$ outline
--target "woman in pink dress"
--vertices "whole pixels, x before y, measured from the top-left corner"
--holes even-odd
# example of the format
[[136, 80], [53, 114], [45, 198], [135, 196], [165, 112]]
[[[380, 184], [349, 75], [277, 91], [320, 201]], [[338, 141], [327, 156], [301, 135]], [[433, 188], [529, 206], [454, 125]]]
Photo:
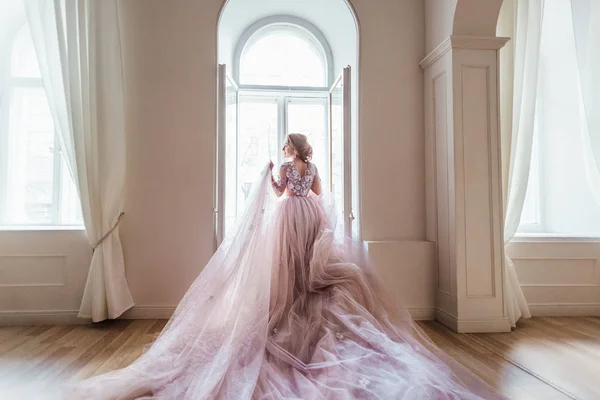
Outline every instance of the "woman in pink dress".
[[498, 399], [486, 385], [435, 347], [394, 299], [386, 293], [359, 242], [336, 234], [333, 207], [327, 205], [317, 168], [311, 161], [312, 149], [303, 134], [289, 134], [283, 148], [287, 161], [278, 169], [276, 179], [271, 176], [272, 163], [265, 167], [260, 179], [253, 187], [245, 213], [238, 225], [227, 237], [187, 292], [168, 324], [149, 350], [127, 368], [75, 383], [69, 391], [69, 398], [86, 399], [278, 399]]

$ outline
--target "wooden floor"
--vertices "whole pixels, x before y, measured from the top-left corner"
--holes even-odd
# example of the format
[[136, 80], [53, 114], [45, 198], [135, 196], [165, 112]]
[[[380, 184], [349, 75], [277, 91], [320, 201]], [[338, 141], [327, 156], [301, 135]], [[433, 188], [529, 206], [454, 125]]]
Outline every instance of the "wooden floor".
[[[499, 334], [456, 334], [435, 322], [419, 323], [434, 342], [456, 360], [474, 372], [504, 395], [511, 399], [600, 399], [600, 318], [535, 318], [518, 323], [520, 327], [511, 333]], [[17, 382], [27, 382], [62, 381], [73, 378], [84, 378], [126, 366], [141, 354], [143, 345], [151, 342], [167, 322], [163, 320], [110, 321], [98, 325], [24, 327], [10, 327], [0, 328], [0, 390]]]

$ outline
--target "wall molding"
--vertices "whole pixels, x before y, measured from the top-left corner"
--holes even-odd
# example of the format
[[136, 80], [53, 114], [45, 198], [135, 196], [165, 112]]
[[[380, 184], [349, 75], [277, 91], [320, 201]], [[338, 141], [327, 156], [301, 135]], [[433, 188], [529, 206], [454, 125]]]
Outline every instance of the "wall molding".
[[430, 321], [435, 320], [436, 310], [434, 307], [428, 308], [417, 308], [409, 307], [408, 310], [413, 320], [418, 321]]
[[573, 283], [561, 284], [539, 283], [522, 283], [519, 285], [523, 288], [524, 287], [536, 287], [540, 288], [541, 287], [564, 288], [573, 288], [594, 287], [600, 287], [600, 284], [587, 284]]
[[483, 319], [479, 319], [475, 320], [473, 319], [459, 318], [437, 307], [436, 312], [436, 319], [444, 325], [458, 333], [486, 333], [509, 332], [511, 331], [510, 321], [505, 317], [501, 318]]
[[[123, 314], [119, 319], [167, 319], [171, 317], [177, 307], [175, 304], [170, 306], [135, 306]], [[412, 318], [417, 321], [426, 320], [435, 320], [436, 309], [432, 307], [428, 308], [418, 307], [407, 307], [408, 310]]]
[[460, 49], [483, 50], [499, 50], [511, 39], [507, 37], [467, 36], [460, 36], [452, 35], [450, 37], [451, 47]]
[[450, 38], [447, 38], [424, 58], [419, 64], [422, 70], [426, 70], [433, 65], [441, 58], [452, 48], [451, 45]]
[[140, 306], [135, 306], [128, 310], [119, 317], [119, 319], [168, 319], [172, 316], [176, 309], [178, 305], [142, 305]]
[[[466, 292], [466, 299], [477, 299], [496, 298], [496, 275], [497, 255], [495, 249], [496, 236], [494, 230], [494, 205], [493, 174], [494, 170], [492, 161], [494, 160], [493, 145], [493, 133], [490, 111], [492, 107], [490, 102], [491, 84], [491, 66], [485, 63], [479, 64], [464, 63], [460, 65], [460, 94], [461, 98], [460, 127], [460, 137], [457, 141], [462, 147], [462, 160], [460, 164], [462, 176], [462, 184], [464, 225], [462, 229], [464, 244], [464, 252]], [[485, 141], [485, 149], [487, 153], [487, 163], [485, 163], [488, 190], [487, 191], [488, 224], [491, 233], [489, 237], [489, 261], [491, 266], [488, 277], [486, 277], [486, 285], [489, 277], [489, 292], [472, 293], [473, 287], [481, 289], [483, 285], [481, 280], [474, 285], [470, 283], [474, 280], [469, 276], [469, 272], [477, 269], [471, 268], [468, 233], [472, 224], [469, 211], [477, 207], [470, 207], [469, 200], [473, 197], [468, 195], [469, 182], [477, 178], [471, 176], [471, 169], [466, 167], [471, 153], [467, 147], [469, 146], [468, 138], [476, 135], [465, 135], [464, 121], [468, 121], [468, 115], [465, 115], [465, 111], [472, 112], [473, 108], [468, 106], [468, 102], [465, 98], [465, 82], [470, 71], [482, 70], [484, 74], [481, 87], [485, 87], [485, 112], [480, 113], [485, 116], [485, 135], [480, 135]], [[478, 220], [475, 225], [479, 225], [484, 222]], [[481, 264], [481, 259], [472, 264]]]
[[[91, 319], [78, 317], [78, 310], [11, 310], [9, 311], [0, 311], [0, 326], [37, 325], [66, 325], [73, 324], [78, 325], [91, 323]], [[124, 313], [119, 319], [168, 319], [172, 316], [176, 309], [177, 305], [169, 305], [161, 306], [150, 305], [146, 306], [135, 306]], [[436, 312], [435, 308], [426, 308], [412, 307], [407, 309], [414, 320], [418, 321], [431, 320], [435, 319]]]
[[529, 306], [531, 314], [535, 317], [566, 316], [588, 317], [592, 316], [596, 317], [600, 317], [600, 303], [530, 303]]
[[0, 311], [0, 326], [41, 325], [78, 325], [91, 323], [91, 319], [79, 318], [78, 315], [79, 310], [10, 310], [6, 311]]
[[456, 332], [458, 331], [458, 318], [454, 315], [438, 307], [435, 311], [436, 315], [435, 314], [435, 319], [440, 322], [447, 327]]
[[[54, 287], [64, 287], [66, 283], [67, 267], [67, 254], [60, 254], [49, 253], [47, 254], [0, 254], [0, 276], [4, 275], [4, 278], [10, 279], [10, 274], [9, 270], [14, 268], [22, 274], [25, 266], [25, 276], [29, 276], [32, 281], [26, 281], [15, 283], [8, 283], [0, 282], [0, 288]], [[43, 282], [43, 271], [47, 271], [54, 268], [60, 271], [60, 279], [50, 279], [51, 282]], [[26, 261], [28, 258], [30, 262], [25, 265], [11, 265], [11, 261], [19, 260]], [[43, 262], [50, 260], [57, 260], [58, 264], [54, 265]], [[31, 270], [37, 268], [37, 273]], [[8, 277], [5, 275], [8, 271]]]
[[[408, 310], [414, 320], [419, 321], [437, 320], [450, 328], [460, 333], [493, 332], [510, 332], [510, 324], [507, 318], [478, 320], [461, 319], [439, 308], [429, 308], [409, 307]], [[0, 326], [33, 325], [43, 325], [90, 324], [92, 319], [78, 318], [78, 310], [11, 310], [9, 311], [0, 311]], [[530, 311], [534, 317], [559, 316], [577, 316], [581, 317], [600, 316], [600, 303], [529, 303]], [[158, 306], [152, 305], [146, 306], [135, 306], [123, 314], [119, 319], [169, 319], [177, 308], [173, 305]]]
[[498, 37], [466, 36], [461, 36], [451, 35], [426, 56], [419, 64], [422, 70], [425, 70], [435, 63], [451, 49], [489, 50], [499, 50], [511, 39], [506, 37]]

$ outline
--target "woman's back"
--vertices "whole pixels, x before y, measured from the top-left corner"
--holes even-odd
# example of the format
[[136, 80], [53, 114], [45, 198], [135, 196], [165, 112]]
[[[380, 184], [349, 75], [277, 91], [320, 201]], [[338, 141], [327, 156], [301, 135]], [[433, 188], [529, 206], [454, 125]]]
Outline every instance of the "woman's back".
[[315, 179], [319, 179], [318, 171], [316, 167], [313, 163], [304, 163], [304, 171], [301, 171], [301, 167], [296, 166], [293, 160], [282, 163], [280, 170], [280, 179], [283, 180], [288, 190], [287, 193], [291, 196], [307, 197], [313, 185]]

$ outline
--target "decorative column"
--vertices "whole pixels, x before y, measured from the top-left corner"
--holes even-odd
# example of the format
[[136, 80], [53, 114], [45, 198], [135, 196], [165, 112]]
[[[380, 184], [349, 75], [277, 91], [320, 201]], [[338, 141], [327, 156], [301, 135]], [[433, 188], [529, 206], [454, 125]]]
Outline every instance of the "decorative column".
[[503, 219], [499, 116], [498, 53], [508, 39], [495, 37], [450, 36], [420, 63], [425, 73], [425, 98], [427, 239], [436, 244], [435, 257], [437, 275], [436, 290], [436, 319], [457, 332], [507, 332], [511, 330], [504, 305]]

